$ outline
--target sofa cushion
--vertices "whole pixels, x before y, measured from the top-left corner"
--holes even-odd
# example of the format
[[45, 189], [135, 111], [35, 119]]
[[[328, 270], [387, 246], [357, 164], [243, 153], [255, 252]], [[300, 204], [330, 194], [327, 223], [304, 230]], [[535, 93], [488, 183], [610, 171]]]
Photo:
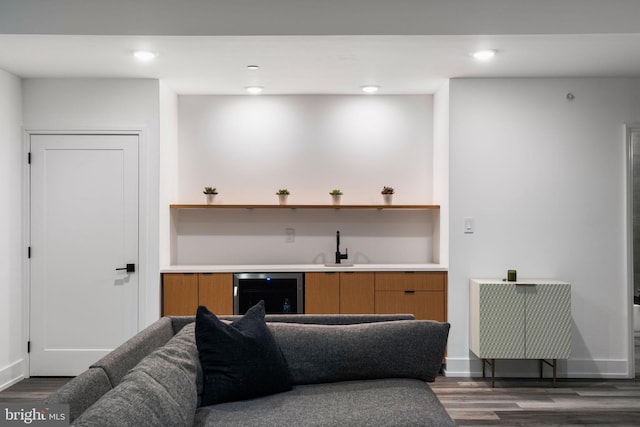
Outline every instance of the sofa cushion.
[[150, 426], [183, 426], [192, 425], [197, 404], [196, 387], [196, 377], [199, 361], [194, 339], [194, 324], [186, 326], [164, 346], [158, 349], [145, 358], [124, 377], [118, 386], [107, 393], [76, 420], [74, 426]]
[[201, 405], [206, 405], [256, 397], [284, 391], [291, 389], [291, 378], [285, 359], [264, 320], [264, 302], [262, 301], [253, 307], [240, 319], [228, 324], [220, 320], [204, 306], [199, 307], [196, 316], [195, 328], [196, 342], [203, 371], [204, 385]]
[[382, 379], [295, 386], [291, 391], [252, 400], [233, 402], [198, 408], [196, 415], [194, 426], [254, 427], [275, 426], [317, 427], [322, 426], [374, 426], [378, 427], [399, 426], [453, 427], [455, 424], [435, 394], [427, 384], [419, 380], [411, 379]]
[[350, 325], [307, 325], [287, 323], [269, 323], [270, 328], [284, 355], [290, 370], [294, 384], [305, 384], [352, 380], [384, 378], [414, 378], [433, 382], [440, 370], [448, 336], [449, 324], [432, 321], [406, 320]]

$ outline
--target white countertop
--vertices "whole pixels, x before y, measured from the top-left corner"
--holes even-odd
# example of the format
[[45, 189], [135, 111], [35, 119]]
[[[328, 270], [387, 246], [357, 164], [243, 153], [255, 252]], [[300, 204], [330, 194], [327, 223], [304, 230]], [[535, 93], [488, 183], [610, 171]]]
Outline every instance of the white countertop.
[[440, 264], [355, 264], [351, 266], [345, 266], [341, 267], [333, 266], [326, 266], [322, 264], [280, 264], [258, 265], [246, 265], [173, 265], [161, 268], [161, 273], [209, 273], [238, 272], [313, 272], [356, 271], [360, 272], [369, 271], [379, 272], [386, 271], [448, 271], [447, 266]]

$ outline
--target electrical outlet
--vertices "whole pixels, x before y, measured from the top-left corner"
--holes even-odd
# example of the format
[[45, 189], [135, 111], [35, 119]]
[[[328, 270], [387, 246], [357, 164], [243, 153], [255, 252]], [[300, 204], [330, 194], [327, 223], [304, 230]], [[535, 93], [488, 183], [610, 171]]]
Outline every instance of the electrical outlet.
[[288, 243], [294, 243], [295, 241], [295, 229], [293, 228], [286, 228], [285, 231], [285, 242]]

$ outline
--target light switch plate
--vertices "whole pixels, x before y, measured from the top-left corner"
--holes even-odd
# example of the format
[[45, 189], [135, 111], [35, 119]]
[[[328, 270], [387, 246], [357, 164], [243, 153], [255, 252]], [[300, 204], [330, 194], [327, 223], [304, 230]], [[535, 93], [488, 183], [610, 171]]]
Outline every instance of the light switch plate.
[[473, 234], [475, 230], [473, 218], [469, 217], [465, 217], [464, 220], [464, 233], [467, 234]]

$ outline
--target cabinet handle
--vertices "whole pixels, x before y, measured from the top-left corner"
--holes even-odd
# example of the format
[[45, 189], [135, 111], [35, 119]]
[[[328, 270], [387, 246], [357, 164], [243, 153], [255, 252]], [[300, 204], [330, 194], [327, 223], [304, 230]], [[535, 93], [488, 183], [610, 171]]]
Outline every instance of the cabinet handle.
[[416, 292], [413, 290], [405, 290], [404, 293], [407, 294], [413, 294]]

